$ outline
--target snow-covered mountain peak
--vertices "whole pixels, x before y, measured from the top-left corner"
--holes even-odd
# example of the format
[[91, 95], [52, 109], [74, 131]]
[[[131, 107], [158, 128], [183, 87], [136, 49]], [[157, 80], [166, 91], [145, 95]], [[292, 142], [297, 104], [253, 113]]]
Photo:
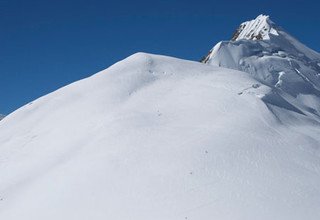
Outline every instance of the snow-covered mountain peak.
[[[310, 113], [320, 115], [320, 106], [316, 103], [320, 102], [320, 54], [304, 45], [270, 20], [268, 15], [260, 15], [254, 20], [242, 23], [232, 39], [233, 40], [220, 42], [213, 47], [208, 54], [202, 61], [203, 63], [242, 71], [247, 73], [260, 82], [273, 88], [272, 94], [276, 94], [294, 104], [298, 108]], [[299, 103], [299, 99], [305, 96], [311, 97], [313, 104]]]
[[220, 42], [212, 49], [204, 62], [208, 64], [143, 53], [137, 53], [88, 78], [71, 84], [29, 103], [7, 116], [0, 124], [0, 219], [9, 220], [71, 220], [106, 220], [186, 220], [218, 219], [225, 220], [263, 220], [278, 219], [285, 220], [320, 220], [320, 62], [319, 54], [303, 45], [279, 28], [279, 35], [266, 40], [255, 40], [247, 39]]
[[[8, 116], [0, 124], [0, 219], [10, 220], [75, 219], [80, 220], [129, 219], [136, 220], [223, 219], [235, 219], [260, 220], [281, 219], [300, 220], [320, 220], [320, 184], [319, 117], [305, 114], [302, 106], [294, 105], [276, 95], [261, 99], [272, 88], [262, 84], [245, 72], [168, 57], [141, 53], [137, 53], [95, 75], [67, 86], [28, 104]], [[306, 104], [310, 103], [320, 109], [318, 99], [300, 97]], [[281, 107], [274, 107], [270, 103]]]
[[256, 19], [249, 21], [243, 22], [236, 31], [233, 35], [233, 36], [231, 40], [234, 41], [243, 39], [252, 40], [268, 40], [270, 39], [270, 35], [278, 35], [278, 33], [276, 29], [276, 25], [271, 21], [268, 15], [264, 15], [260, 14]]

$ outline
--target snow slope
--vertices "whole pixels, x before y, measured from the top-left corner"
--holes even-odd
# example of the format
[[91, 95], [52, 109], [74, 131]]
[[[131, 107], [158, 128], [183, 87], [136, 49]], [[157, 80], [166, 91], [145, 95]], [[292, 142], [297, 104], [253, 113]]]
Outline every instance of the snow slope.
[[254, 20], [242, 23], [237, 30], [230, 41], [223, 41], [217, 44], [209, 53], [203, 62], [211, 65], [224, 67], [243, 71], [248, 73], [254, 78], [260, 82], [269, 86], [272, 88], [272, 92], [267, 95], [265, 99], [275, 105], [279, 105], [279, 99], [282, 108], [284, 102], [296, 111], [305, 114], [312, 114], [318, 116], [320, 115], [320, 54], [305, 46], [270, 20], [269, 16], [261, 15]]
[[313, 114], [302, 114], [287, 108], [269, 104], [262, 98], [273, 90], [272, 86], [265, 85], [243, 72], [162, 56], [138, 53], [93, 76], [60, 89], [25, 106], [6, 117], [0, 124], [0, 219], [11, 220], [73, 219], [82, 220], [102, 219], [115, 220], [201, 220], [210, 219], [233, 220], [287, 220], [318, 220], [320, 216], [320, 136], [319, 117]]

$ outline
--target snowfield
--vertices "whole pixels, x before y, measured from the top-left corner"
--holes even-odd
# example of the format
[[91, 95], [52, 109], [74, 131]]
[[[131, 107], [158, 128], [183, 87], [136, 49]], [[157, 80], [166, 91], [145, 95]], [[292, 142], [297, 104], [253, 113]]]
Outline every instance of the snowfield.
[[260, 16], [255, 20], [243, 23], [239, 28], [232, 41], [218, 43], [202, 63], [143, 53], [137, 53], [90, 77], [69, 85], [28, 104], [5, 117], [0, 123], [0, 220], [7, 220], [211, 220], [320, 220], [320, 105], [319, 54], [306, 47], [277, 27], [265, 16]]
[[287, 109], [268, 105], [261, 98], [272, 90], [253, 79], [247, 73], [163, 56], [138, 53], [93, 76], [70, 85], [28, 104], [5, 118], [0, 124], [0, 219], [12, 220], [23, 219], [110, 219], [114, 220], [135, 219], [139, 220], [216, 219], [291, 219], [320, 219], [320, 135], [319, 118], [310, 117]]

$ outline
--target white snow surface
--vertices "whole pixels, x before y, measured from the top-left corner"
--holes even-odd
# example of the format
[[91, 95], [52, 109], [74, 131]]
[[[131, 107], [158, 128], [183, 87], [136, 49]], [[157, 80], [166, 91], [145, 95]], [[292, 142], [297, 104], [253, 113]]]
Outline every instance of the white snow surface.
[[[276, 95], [270, 96], [274, 87], [261, 83], [245, 72], [162, 56], [141, 53], [137, 53], [99, 73], [58, 90], [22, 107], [2, 120], [0, 124], [0, 219], [7, 220], [68, 220], [72, 219], [83, 220], [203, 220], [208, 219], [231, 220], [316, 220], [320, 219], [320, 136], [319, 117], [299, 106], [311, 106], [319, 110], [319, 100], [309, 94], [299, 94], [293, 104]], [[279, 78], [285, 78], [286, 73]]]
[[262, 39], [266, 40], [270, 39], [270, 35], [279, 35], [277, 31], [274, 27], [274, 23], [270, 20], [269, 16], [265, 15], [259, 15], [256, 19], [242, 23], [239, 27], [237, 31], [237, 36], [235, 36], [234, 40], [247, 39], [255, 40]]
[[[270, 86], [273, 91], [266, 96], [270, 101], [270, 95], [283, 99], [302, 111], [319, 116], [320, 112], [319, 104], [315, 104], [320, 102], [320, 54], [314, 51], [301, 43], [270, 20], [269, 16], [261, 15], [254, 20], [242, 23], [231, 41], [223, 41], [218, 43], [210, 52], [203, 62], [215, 66], [219, 66], [247, 72], [254, 78], [263, 84]], [[301, 97], [312, 100], [309, 106], [306, 101], [301, 101]], [[261, 39], [256, 39], [259, 33]], [[274, 105], [278, 103], [272, 101]]]

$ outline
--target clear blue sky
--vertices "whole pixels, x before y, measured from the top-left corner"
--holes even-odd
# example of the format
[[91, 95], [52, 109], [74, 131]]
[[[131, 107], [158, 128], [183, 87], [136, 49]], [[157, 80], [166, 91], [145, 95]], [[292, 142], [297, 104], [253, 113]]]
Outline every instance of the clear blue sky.
[[213, 0], [192, 1], [184, 0], [140, 1], [76, 0], [0, 0], [0, 113], [7, 114], [30, 101], [79, 79], [89, 76], [138, 51], [168, 55], [186, 59], [198, 60], [219, 41], [229, 39], [233, 32], [241, 22], [251, 19], [262, 13], [270, 15], [272, 20], [308, 46], [320, 52], [320, 35], [320, 4], [318, 0], [251, 0], [233, 1], [223, 0], [219, 1]]

